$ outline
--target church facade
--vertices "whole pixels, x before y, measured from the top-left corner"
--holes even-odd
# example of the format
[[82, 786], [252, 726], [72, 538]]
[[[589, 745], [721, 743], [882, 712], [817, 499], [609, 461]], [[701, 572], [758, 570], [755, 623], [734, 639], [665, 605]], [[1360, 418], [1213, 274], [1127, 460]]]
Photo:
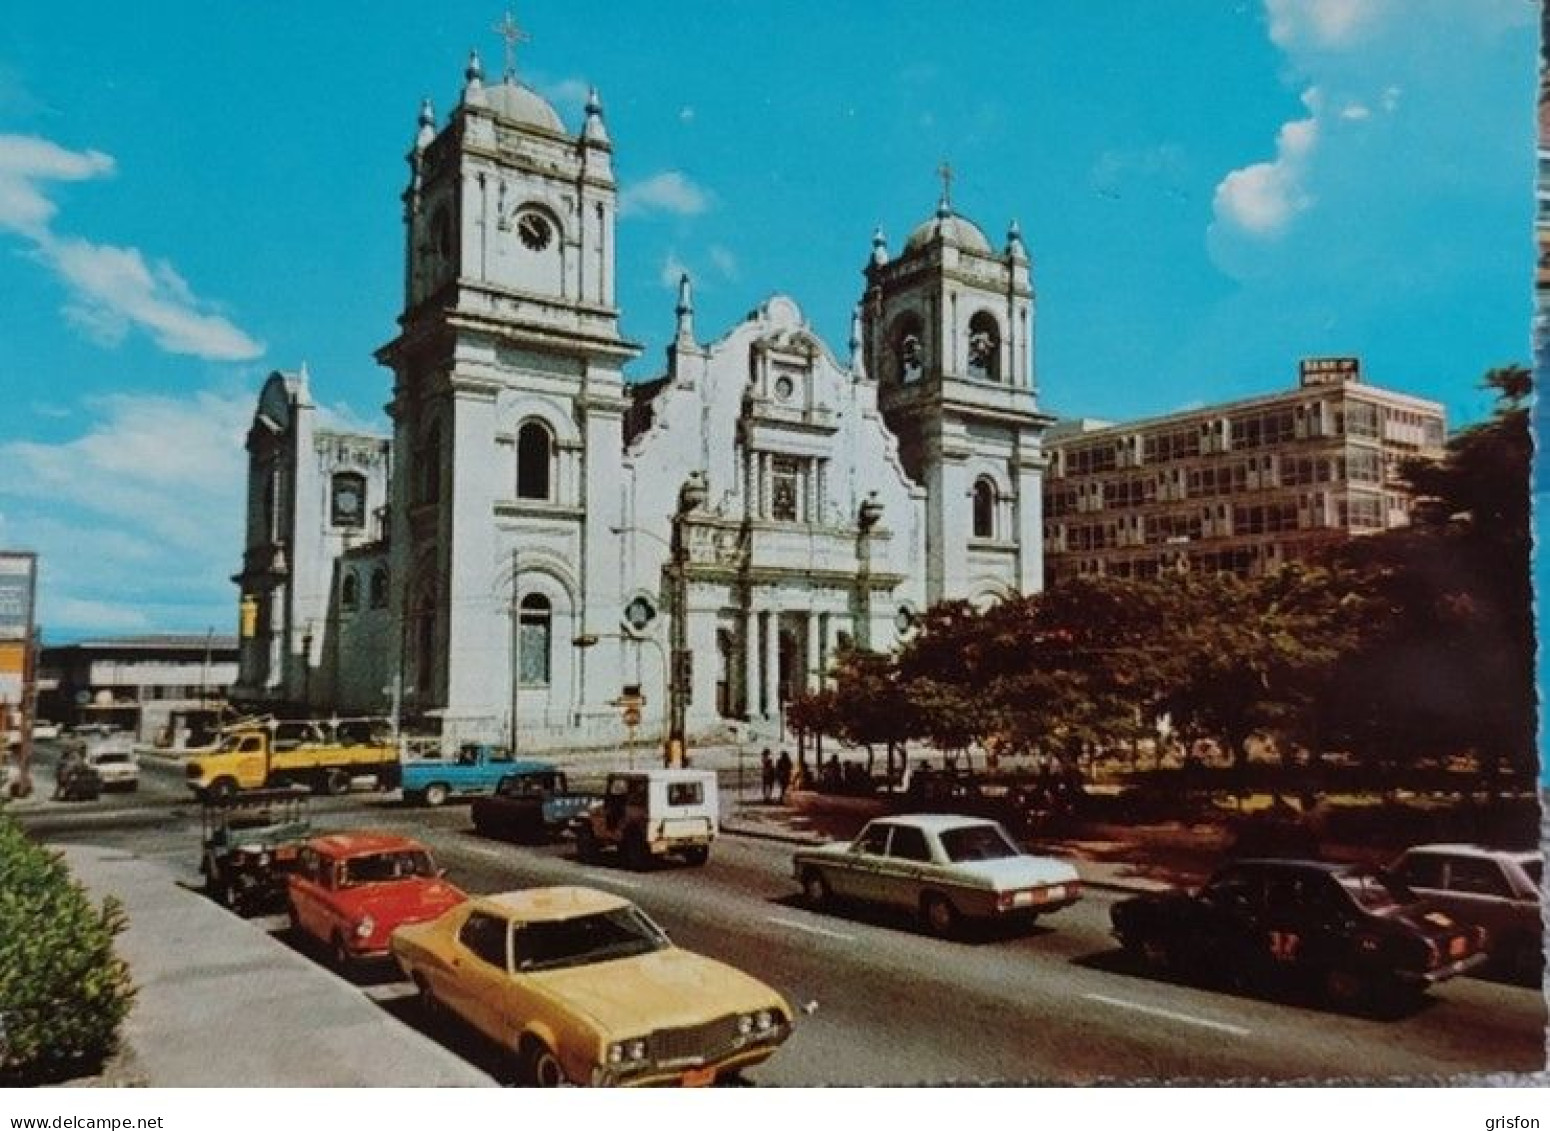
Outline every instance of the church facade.
[[[253, 491], [243, 573], [244, 642], [238, 692], [249, 701], [348, 713], [394, 708], [457, 733], [535, 748], [662, 736], [725, 737], [729, 720], [774, 721], [790, 697], [819, 685], [841, 647], [893, 648], [929, 604], [951, 597], [981, 601], [1042, 588], [1042, 435], [1051, 421], [1036, 403], [1031, 265], [1014, 224], [999, 248], [944, 198], [893, 254], [877, 233], [843, 353], [820, 340], [793, 299], [773, 296], [714, 341], [697, 335], [690, 279], [681, 280], [665, 371], [650, 381], [626, 382], [624, 368], [640, 351], [622, 332], [616, 296], [614, 148], [595, 92], [578, 133], [512, 74], [490, 83], [471, 57], [458, 105], [444, 124], [424, 105], [404, 196], [404, 304], [397, 335], [376, 354], [392, 375], [390, 447], [364, 489], [380, 491], [380, 538], [360, 543], [327, 535], [339, 513], [326, 475], [279, 520]], [[249, 447], [254, 477], [273, 480], [283, 460], [262, 400]], [[286, 558], [286, 539], [327, 547], [304, 563]], [[296, 380], [277, 374], [264, 396], [277, 400]]]

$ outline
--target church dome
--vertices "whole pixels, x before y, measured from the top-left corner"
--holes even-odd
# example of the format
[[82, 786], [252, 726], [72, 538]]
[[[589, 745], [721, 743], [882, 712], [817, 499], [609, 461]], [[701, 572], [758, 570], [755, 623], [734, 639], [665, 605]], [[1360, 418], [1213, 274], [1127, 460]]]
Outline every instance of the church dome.
[[527, 87], [509, 79], [483, 89], [483, 101], [497, 116], [517, 124], [533, 126], [559, 133], [565, 133], [564, 124], [555, 110], [545, 99]]
[[908, 237], [904, 249], [906, 253], [922, 249], [935, 239], [939, 231], [945, 240], [962, 248], [989, 255], [994, 254], [990, 244], [983, 232], [971, 220], [954, 213], [950, 213], [945, 216], [936, 215], [916, 227]]

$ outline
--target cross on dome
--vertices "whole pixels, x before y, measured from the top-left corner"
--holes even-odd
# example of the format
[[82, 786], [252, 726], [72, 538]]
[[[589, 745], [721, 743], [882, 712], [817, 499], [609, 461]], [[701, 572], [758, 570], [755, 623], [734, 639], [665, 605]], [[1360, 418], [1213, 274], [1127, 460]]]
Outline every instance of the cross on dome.
[[495, 25], [493, 29], [505, 42], [505, 63], [504, 78], [507, 82], [516, 80], [516, 47], [518, 43], [531, 41], [531, 36], [518, 25], [508, 9], [500, 22]]
[[937, 171], [943, 185], [940, 210], [946, 213], [951, 213], [951, 186], [954, 174], [950, 164], [945, 161], [939, 167]]

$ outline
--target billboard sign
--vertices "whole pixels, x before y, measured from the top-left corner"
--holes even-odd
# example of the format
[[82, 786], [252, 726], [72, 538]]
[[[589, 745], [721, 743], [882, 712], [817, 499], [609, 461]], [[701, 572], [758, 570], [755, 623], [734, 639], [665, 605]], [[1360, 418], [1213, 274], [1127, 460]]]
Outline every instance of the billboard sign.
[[0, 641], [26, 641], [30, 638], [33, 621], [33, 603], [35, 591], [36, 556], [30, 553], [0, 551]]
[[1303, 359], [1299, 366], [1300, 377], [1302, 386], [1356, 382], [1361, 380], [1360, 359], [1355, 357], [1320, 357]]

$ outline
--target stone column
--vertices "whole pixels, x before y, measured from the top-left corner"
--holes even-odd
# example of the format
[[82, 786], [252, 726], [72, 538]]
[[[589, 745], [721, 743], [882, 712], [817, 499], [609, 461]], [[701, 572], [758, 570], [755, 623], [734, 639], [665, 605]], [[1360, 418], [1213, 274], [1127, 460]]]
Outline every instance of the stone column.
[[765, 712], [766, 717], [777, 717], [780, 711], [779, 702], [779, 644], [780, 612], [772, 610], [764, 615], [767, 630], [764, 641], [763, 681]]
[[806, 653], [806, 669], [803, 675], [802, 686], [807, 692], [815, 691], [820, 685], [821, 664], [820, 616], [810, 611], [805, 619]]

